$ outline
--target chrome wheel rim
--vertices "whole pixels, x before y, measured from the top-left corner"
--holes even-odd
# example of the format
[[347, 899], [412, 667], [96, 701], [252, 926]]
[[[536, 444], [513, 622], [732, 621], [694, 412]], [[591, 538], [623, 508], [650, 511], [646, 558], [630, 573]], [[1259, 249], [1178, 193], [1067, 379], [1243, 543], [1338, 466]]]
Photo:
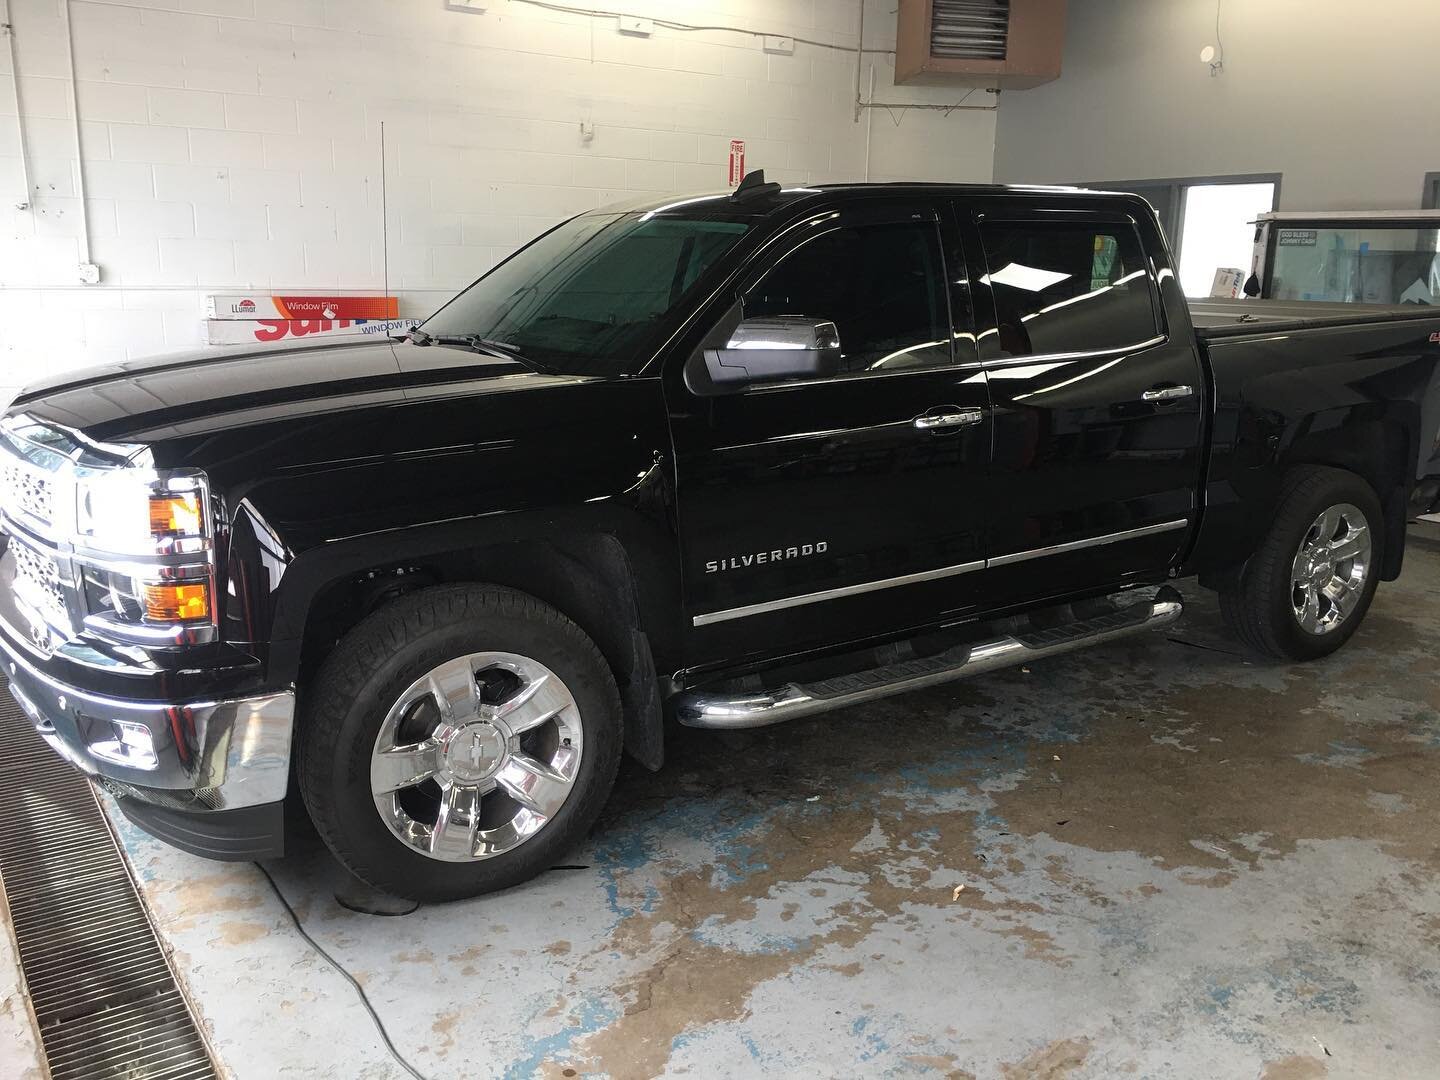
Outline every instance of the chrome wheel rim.
[[429, 858], [447, 862], [473, 862], [505, 854], [539, 833], [558, 813], [573, 789], [583, 750], [582, 722], [574, 697], [559, 676], [534, 659], [511, 653], [487, 652], [465, 655], [436, 666], [409, 686], [389, 709], [377, 735], [371, 757], [370, 780], [375, 807], [392, 835]]
[[1292, 564], [1292, 606], [1297, 622], [1304, 631], [1318, 636], [1330, 633], [1342, 626], [1359, 604], [1371, 567], [1372, 540], [1366, 517], [1352, 504], [1338, 504], [1327, 509], [1319, 515], [1304, 536]]

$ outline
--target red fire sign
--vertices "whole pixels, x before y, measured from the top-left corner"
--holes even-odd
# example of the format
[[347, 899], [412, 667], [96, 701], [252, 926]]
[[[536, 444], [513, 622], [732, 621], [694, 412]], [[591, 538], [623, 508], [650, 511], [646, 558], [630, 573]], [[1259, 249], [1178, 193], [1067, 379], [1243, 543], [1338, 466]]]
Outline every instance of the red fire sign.
[[728, 180], [729, 186], [734, 187], [740, 183], [745, 174], [745, 141], [738, 139], [730, 140], [728, 171]]

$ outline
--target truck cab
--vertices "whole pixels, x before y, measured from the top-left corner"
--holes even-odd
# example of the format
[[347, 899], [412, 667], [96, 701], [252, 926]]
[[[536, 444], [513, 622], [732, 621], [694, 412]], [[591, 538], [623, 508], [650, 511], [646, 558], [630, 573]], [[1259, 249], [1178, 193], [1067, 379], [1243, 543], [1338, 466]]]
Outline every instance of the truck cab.
[[[663, 375], [674, 443], [692, 668], [833, 644], [837, 618], [868, 636], [972, 617], [982, 611], [1142, 580], [1163, 581], [1192, 528], [1203, 433], [1203, 374], [1184, 306], [1153, 223], [1138, 199], [1072, 197], [1067, 213], [1047, 212], [1032, 198], [864, 189], [839, 193], [782, 224], [734, 285], [709, 304]], [[751, 378], [737, 385], [712, 379], [705, 363], [757, 321], [778, 315], [829, 322], [839, 334], [833, 369], [803, 377]]]

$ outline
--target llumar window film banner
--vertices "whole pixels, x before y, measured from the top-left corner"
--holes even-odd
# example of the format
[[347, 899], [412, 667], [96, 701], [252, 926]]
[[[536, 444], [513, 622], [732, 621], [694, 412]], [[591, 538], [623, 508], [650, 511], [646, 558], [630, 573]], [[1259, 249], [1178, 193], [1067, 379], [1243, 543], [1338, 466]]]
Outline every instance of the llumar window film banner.
[[233, 294], [209, 296], [207, 302], [207, 318], [215, 320], [352, 320], [393, 319], [398, 317], [398, 300], [395, 296], [372, 295], [287, 295]]

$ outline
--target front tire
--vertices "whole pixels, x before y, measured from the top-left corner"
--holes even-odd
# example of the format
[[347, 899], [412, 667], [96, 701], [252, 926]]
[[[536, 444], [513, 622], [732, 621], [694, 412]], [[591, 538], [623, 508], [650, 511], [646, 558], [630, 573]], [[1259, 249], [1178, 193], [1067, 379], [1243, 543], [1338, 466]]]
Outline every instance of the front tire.
[[1245, 645], [1254, 651], [1279, 658], [1304, 661], [1326, 656], [1345, 644], [1363, 621], [1379, 582], [1379, 565], [1384, 545], [1384, 527], [1380, 501], [1366, 481], [1348, 471], [1308, 465], [1288, 474], [1275, 516], [1266, 535], [1233, 588], [1220, 592], [1221, 610], [1228, 625]]
[[595, 821], [615, 781], [623, 736], [618, 693], [609, 667], [589, 637], [560, 612], [517, 590], [481, 585], [450, 585], [419, 590], [370, 615], [345, 637], [325, 662], [309, 695], [297, 736], [299, 785], [313, 822], [329, 848], [358, 878], [388, 893], [421, 901], [454, 901], [518, 884], [549, 868], [580, 840]]

